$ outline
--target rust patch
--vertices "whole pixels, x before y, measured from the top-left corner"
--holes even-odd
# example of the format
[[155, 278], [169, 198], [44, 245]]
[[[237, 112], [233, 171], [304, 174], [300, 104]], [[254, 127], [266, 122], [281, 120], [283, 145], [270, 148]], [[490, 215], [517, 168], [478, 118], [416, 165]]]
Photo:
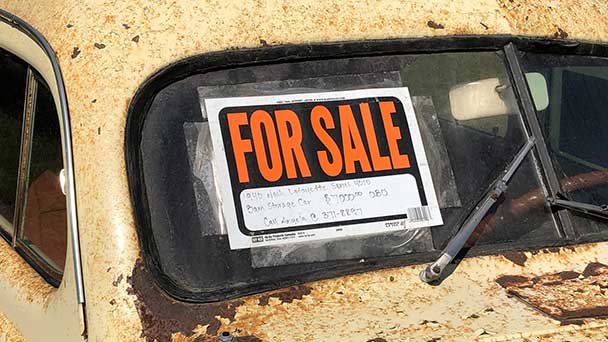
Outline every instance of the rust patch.
[[123, 275], [121, 273], [117, 278], [117, 279], [112, 282], [112, 285], [116, 287], [118, 286], [123, 279]]
[[557, 31], [554, 34], [554, 38], [565, 39], [568, 37], [568, 33], [559, 27], [557, 27]]
[[517, 276], [505, 275], [507, 276], [502, 276], [497, 279], [496, 281], [501, 287], [505, 288], [515, 286], [519, 286], [524, 283], [528, 283], [529, 282], [529, 278], [522, 276]]
[[[193, 304], [176, 301], [166, 295], [156, 286], [152, 277], [146, 269], [142, 260], [138, 258], [131, 276], [127, 277], [127, 281], [131, 286], [127, 290], [128, 294], [136, 296], [135, 305], [142, 324], [141, 338], [144, 338], [146, 342], [170, 342], [173, 334], [178, 332], [185, 336], [191, 337], [195, 335], [194, 329], [198, 326], [208, 325], [205, 333], [207, 337], [216, 336], [221, 325], [220, 318], [233, 320], [237, 309], [243, 302], [239, 300], [229, 301], [207, 304]], [[246, 336], [236, 341], [257, 341], [255, 336]]]
[[443, 24], [434, 22], [435, 21], [430, 20], [428, 21], [427, 22], [427, 26], [434, 29], [443, 29], [446, 27]]
[[596, 262], [594, 262], [587, 265], [582, 274], [584, 277], [597, 276], [603, 274], [608, 274], [608, 265]]
[[560, 324], [561, 326], [570, 325], [577, 325], [579, 326], [585, 324], [585, 320], [583, 319], [571, 319], [573, 320], [561, 321]]
[[504, 257], [515, 264], [521, 266], [525, 266], [525, 263], [528, 258], [523, 252], [507, 252], [502, 254], [503, 258]]
[[575, 324], [582, 319], [589, 318], [608, 317], [608, 265], [595, 262], [587, 265], [583, 273], [568, 271], [532, 277], [516, 276], [502, 276], [495, 281], [511, 294], [549, 316], [564, 323]]
[[263, 340], [253, 335], [248, 335], [250, 336], [244, 336], [236, 337], [236, 342], [260, 342]]
[[580, 273], [572, 271], [564, 271], [556, 274], [557, 276], [563, 280], [569, 280], [578, 278], [580, 275]]
[[259, 306], [267, 306], [271, 297], [278, 298], [281, 303], [291, 303], [296, 299], [300, 300], [306, 295], [310, 294], [312, 289], [310, 287], [302, 285], [294, 286], [275, 292], [262, 295], [259, 299]]
[[74, 47], [72, 52], [71, 57], [73, 59], [77, 58], [78, 56], [81, 52], [79, 48], [78, 47]]

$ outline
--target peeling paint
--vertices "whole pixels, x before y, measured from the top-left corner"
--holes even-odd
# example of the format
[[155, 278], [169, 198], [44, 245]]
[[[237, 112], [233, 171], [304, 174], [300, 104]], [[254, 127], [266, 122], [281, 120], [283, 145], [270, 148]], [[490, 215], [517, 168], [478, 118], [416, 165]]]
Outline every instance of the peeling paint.
[[523, 267], [524, 266], [527, 259], [528, 259], [524, 252], [506, 252], [501, 255], [515, 264]]
[[604, 317], [608, 316], [608, 266], [597, 262], [593, 262], [587, 265], [583, 272], [567, 271], [531, 277], [519, 276], [503, 276], [497, 279], [497, 283], [504, 287], [508, 292], [550, 316], [561, 321], [575, 320], [578, 325], [583, 318]]
[[555, 38], [562, 39], [566, 39], [568, 37], [568, 33], [559, 27], [557, 27], [557, 31], [554, 33], [553, 37]]
[[307, 286], [299, 285], [301, 286], [293, 286], [283, 290], [281, 290], [267, 294], [263, 294], [259, 299], [259, 305], [262, 306], [268, 305], [270, 298], [278, 298], [281, 303], [292, 303], [295, 299], [302, 300], [303, 296], [307, 295], [311, 293], [311, 288]]
[[78, 47], [74, 47], [72, 53], [71, 58], [74, 59], [78, 57], [81, 52], [79, 48]]
[[[170, 298], [155, 286], [154, 281], [144, 267], [143, 261], [139, 259], [132, 275], [126, 278], [130, 286], [126, 292], [136, 297], [135, 306], [142, 323], [141, 337], [147, 342], [160, 341], [158, 342], [171, 341], [173, 334], [178, 333], [185, 337], [194, 338], [201, 336], [217, 336], [221, 325], [221, 319], [234, 320], [237, 306], [242, 305], [242, 301], [230, 301], [211, 304], [191, 304], [177, 301]], [[197, 327], [206, 325], [204, 332], [197, 331]]]
[[117, 286], [118, 286], [123, 279], [123, 275], [121, 274], [120, 274], [115, 281], [112, 282], [112, 285], [116, 287]]
[[437, 23], [431, 20], [430, 20], [428, 21], [427, 22], [427, 26], [433, 29], [443, 29], [446, 27], [443, 24]]

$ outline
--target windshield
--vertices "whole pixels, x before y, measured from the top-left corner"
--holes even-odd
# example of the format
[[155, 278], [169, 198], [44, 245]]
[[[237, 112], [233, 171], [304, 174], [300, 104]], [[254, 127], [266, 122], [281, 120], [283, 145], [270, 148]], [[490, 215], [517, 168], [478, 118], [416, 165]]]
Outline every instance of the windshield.
[[[502, 52], [470, 52], [347, 58], [241, 67], [194, 75], [170, 85], [156, 95], [145, 117], [141, 139], [141, 163], [147, 216], [146, 233], [152, 246], [154, 262], [169, 281], [173, 295], [196, 300], [210, 300], [273, 288], [281, 285], [343, 274], [392, 262], [403, 263], [430, 259], [441, 250], [480, 199], [522, 147], [527, 139]], [[291, 215], [296, 209], [285, 210], [268, 201], [248, 208], [239, 191], [232, 200], [223, 180], [236, 175], [238, 167], [230, 161], [219, 163], [216, 157], [225, 147], [218, 147], [214, 134], [220, 134], [221, 121], [215, 122], [212, 104], [232, 99], [243, 106], [272, 95], [281, 101], [291, 95], [301, 97], [345, 98], [346, 91], [359, 90], [371, 95], [370, 89], [397, 89], [397, 96], [413, 106], [409, 126], [416, 122], [424, 152], [415, 157], [428, 162], [421, 169], [428, 168], [434, 189], [429, 198], [436, 197], [441, 225], [396, 229], [386, 221], [375, 223], [374, 233], [349, 236], [350, 221], [345, 218], [332, 226], [339, 232], [328, 238], [244, 248], [236, 245], [229, 216], [241, 206], [241, 214], [255, 222], [257, 210], [264, 212], [281, 211]], [[559, 235], [551, 215], [542, 200], [542, 185], [530, 154], [512, 177], [508, 191], [486, 217], [471, 240], [478, 245], [503, 244], [536, 241], [548, 242], [558, 239]], [[336, 129], [329, 133], [333, 141], [343, 142], [347, 133], [354, 140], [339, 147], [357, 149], [357, 138], [369, 143], [371, 137], [362, 107], [354, 107], [354, 119], [346, 131], [344, 121], [335, 122]], [[370, 144], [353, 166], [352, 175], [362, 174], [375, 165], [366, 165], [365, 160], [374, 160], [374, 155], [394, 156], [405, 153], [401, 144], [391, 152], [390, 127], [384, 130], [375, 127], [379, 140], [376, 153]], [[259, 158], [255, 137], [253, 124], [251, 133], [244, 129], [238, 132], [246, 167], [272, 166]], [[384, 188], [366, 189], [366, 201], [352, 206], [353, 212], [367, 210], [365, 203], [374, 203], [369, 196], [389, 195], [403, 187], [401, 182]], [[340, 194], [328, 194], [330, 199], [321, 205], [331, 209], [339, 205]], [[407, 196], [401, 196], [380, 206], [398, 209]], [[308, 157], [313, 154], [312, 144], [302, 144], [302, 155]], [[311, 164], [297, 172], [315, 174], [319, 167]], [[283, 173], [277, 181], [293, 185], [290, 174]], [[368, 97], [374, 117], [377, 97]], [[414, 215], [424, 216], [423, 212], [409, 211], [409, 223]], [[313, 134], [303, 127], [301, 140]], [[253, 116], [242, 116], [243, 122], [254, 122]], [[402, 139], [409, 133], [402, 129], [396, 139]], [[285, 136], [294, 138], [294, 131], [291, 126]], [[272, 131], [266, 130], [262, 137], [273, 137]], [[237, 208], [227, 209], [229, 203], [235, 202]], [[249, 133], [254, 137], [248, 148]], [[297, 160], [299, 150], [292, 149]], [[286, 227], [298, 224], [292, 220]], [[314, 183], [303, 179], [302, 184]]]
[[[597, 57], [565, 55], [540, 54], [526, 52], [521, 55], [523, 67], [527, 72], [542, 75], [540, 81], [542, 87], [547, 87], [546, 95], [536, 101], [542, 104], [537, 113], [554, 167], [560, 179], [563, 195], [571, 200], [600, 206], [608, 203], [608, 154], [606, 150], [608, 146], [608, 98], [605, 93], [608, 86], [608, 59]], [[573, 224], [578, 237], [599, 234], [607, 234], [608, 224], [575, 213]], [[532, 92], [539, 87], [538, 81], [531, 81]]]

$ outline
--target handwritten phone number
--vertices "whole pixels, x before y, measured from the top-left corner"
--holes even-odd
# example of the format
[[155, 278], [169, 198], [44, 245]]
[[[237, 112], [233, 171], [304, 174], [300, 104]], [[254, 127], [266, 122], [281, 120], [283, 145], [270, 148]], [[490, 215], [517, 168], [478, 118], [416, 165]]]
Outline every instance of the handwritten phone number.
[[321, 218], [324, 220], [331, 220], [348, 218], [359, 217], [363, 216], [363, 208], [344, 208], [346, 209], [333, 210], [325, 211], [321, 212]]

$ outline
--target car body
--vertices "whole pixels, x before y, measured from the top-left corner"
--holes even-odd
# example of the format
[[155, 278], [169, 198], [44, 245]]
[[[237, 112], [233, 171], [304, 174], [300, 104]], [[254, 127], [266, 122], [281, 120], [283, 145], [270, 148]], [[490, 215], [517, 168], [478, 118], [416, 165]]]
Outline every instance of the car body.
[[[608, 4], [598, 1], [504, 1], [500, 0], [470, 1], [227, 1], [42, 1], [37, 3], [3, 0], [0, 45], [33, 66], [50, 85], [62, 124], [64, 163], [67, 173], [68, 246], [63, 277], [57, 288], [50, 284], [8, 243], [0, 242], [0, 341], [216, 341], [224, 331], [240, 341], [301, 341], [324, 340], [347, 341], [601, 341], [608, 333], [606, 285], [608, 245], [604, 236], [585, 240], [474, 250], [437, 287], [421, 282], [417, 274], [433, 259], [387, 263], [342, 273], [314, 275], [301, 281], [292, 280], [217, 298], [190, 298], [167, 285], [149, 257], [134, 179], [138, 170], [130, 156], [138, 153], [133, 132], [141, 129], [134, 113], [142, 110], [161, 89], [190, 75], [245, 65], [385, 54], [501, 50], [510, 43], [555, 53], [606, 56], [608, 36]], [[50, 42], [60, 73], [52, 60], [23, 24], [28, 23]], [[572, 319], [559, 309], [567, 306], [578, 314]]]

